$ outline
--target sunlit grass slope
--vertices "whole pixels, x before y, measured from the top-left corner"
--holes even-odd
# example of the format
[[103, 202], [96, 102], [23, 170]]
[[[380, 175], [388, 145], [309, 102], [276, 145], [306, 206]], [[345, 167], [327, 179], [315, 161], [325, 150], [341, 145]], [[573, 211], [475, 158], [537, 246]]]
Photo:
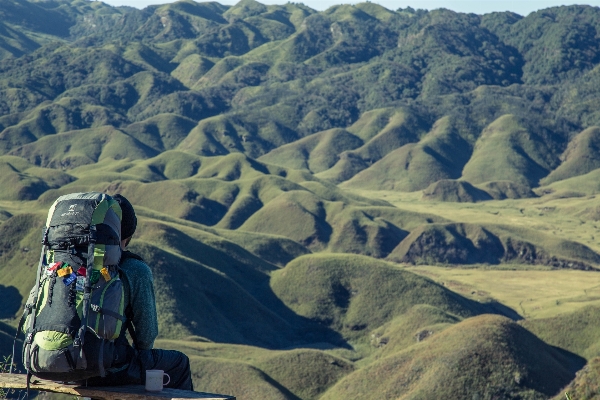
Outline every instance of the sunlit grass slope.
[[[588, 186], [582, 176], [555, 183], [540, 190], [539, 194], [546, 194], [538, 198], [468, 203], [421, 201], [421, 193], [405, 193], [389, 191], [351, 191], [364, 196], [384, 200], [403, 210], [421, 213], [430, 213], [457, 223], [466, 221], [486, 227], [492, 225], [501, 226], [529, 242], [542, 244], [546, 242], [546, 246], [551, 246], [562, 241], [569, 241], [581, 243], [598, 253], [600, 249], [597, 239], [597, 232], [599, 216], [599, 200], [594, 194], [587, 196], [582, 191], [593, 189], [594, 181], [591, 172]], [[571, 252], [571, 257], [577, 258], [577, 252]], [[562, 183], [570, 185], [562, 189]], [[571, 192], [579, 188], [582, 192]]]
[[345, 377], [324, 395], [323, 399], [343, 399], [348, 398], [377, 399], [384, 395], [390, 398], [490, 398], [497, 397], [531, 399], [543, 399], [555, 394], [575, 377], [574, 371], [582, 367], [585, 361], [577, 356], [556, 349], [546, 344], [524, 328], [504, 317], [485, 315], [465, 320], [407, 349], [376, 361]]
[[82, 165], [95, 163], [103, 159], [115, 159], [130, 158], [134, 159], [147, 158], [157, 155], [156, 151], [144, 145], [121, 131], [110, 126], [67, 132], [54, 135], [49, 135], [32, 143], [23, 146], [10, 152], [11, 155], [16, 155], [40, 166], [59, 169], [67, 167], [71, 168]]
[[597, 278], [598, 272], [566, 270], [533, 269], [523, 265], [502, 265], [501, 269], [481, 268], [451, 268], [428, 266], [408, 267], [409, 271], [425, 276], [464, 296], [481, 301], [487, 301], [492, 299], [513, 309], [527, 320], [547, 319], [556, 316], [563, 316], [570, 315], [588, 306], [598, 306], [600, 302]]
[[160, 152], [175, 148], [179, 143], [196, 125], [195, 121], [173, 114], [161, 114], [154, 117], [127, 126], [124, 130], [139, 141]]
[[461, 176], [462, 169], [468, 160], [471, 151], [470, 144], [457, 133], [448, 118], [444, 118], [436, 122], [430, 131], [416, 143], [407, 144], [391, 152], [369, 168], [361, 172], [348, 181], [343, 183], [342, 187], [357, 187], [366, 189], [412, 191], [425, 189], [429, 185], [442, 179], [455, 179]]
[[218, 157], [203, 157], [172, 150], [147, 160], [123, 160], [111, 162], [106, 160], [94, 165], [85, 165], [69, 170], [78, 180], [54, 190], [47, 191], [40, 198], [40, 203], [48, 204], [61, 194], [82, 190], [86, 187], [111, 193], [122, 193], [136, 204], [161, 213], [217, 228], [238, 229], [242, 232], [276, 235], [290, 239], [313, 250], [326, 250], [336, 252], [347, 252], [385, 257], [408, 235], [408, 231], [420, 225], [446, 221], [432, 215], [401, 211], [384, 202], [345, 193], [334, 185], [321, 181], [305, 171], [293, 170], [259, 162], [239, 153]]
[[[278, 347], [294, 341], [294, 333], [289, 321], [274, 313], [270, 304], [262, 304], [260, 300], [277, 301], [260, 290], [268, 284], [267, 271], [272, 267], [233, 244], [208, 234], [189, 236], [178, 230], [158, 225], [149, 225], [146, 229], [142, 228], [139, 240], [133, 250], [151, 262], [155, 281], [155, 289], [159, 311], [159, 327], [162, 337], [181, 337], [185, 335], [197, 335], [215, 341], [235, 343], [254, 343], [269, 347]], [[146, 237], [152, 242], [145, 242]]]
[[[589, 359], [600, 356], [600, 336], [597, 328], [600, 317], [600, 308], [596, 301], [598, 297], [592, 294], [588, 295], [586, 289], [584, 294], [570, 299], [568, 298], [563, 301], [568, 302], [570, 301], [575, 302], [579, 301], [585, 304], [594, 304], [583, 307], [580, 306], [576, 311], [568, 312], [564, 312], [556, 316], [522, 321], [522, 325], [538, 336], [542, 340], [551, 345], [568, 350]], [[597, 287], [592, 287], [589, 292], [597, 291]], [[572, 308], [567, 302], [566, 307]], [[562, 300], [556, 300], [557, 304]]]
[[339, 154], [347, 150], [355, 149], [364, 143], [361, 139], [347, 131], [342, 129], [333, 129], [314, 134], [290, 144], [279, 147], [260, 158], [262, 161], [273, 164], [280, 165], [296, 169], [306, 169], [314, 173], [318, 173], [326, 170], [332, 167], [339, 159]]
[[468, 181], [475, 184], [491, 181], [508, 180], [534, 187], [538, 185], [539, 180], [545, 176], [553, 166], [548, 156], [553, 150], [540, 138], [525, 129], [519, 119], [512, 115], [504, 115], [488, 126], [482, 133], [473, 150], [473, 154], [462, 171], [462, 177]]
[[[366, 169], [389, 154], [411, 143], [417, 142], [419, 137], [425, 133], [425, 124], [409, 110], [403, 109], [382, 109], [366, 112], [353, 125], [349, 127], [348, 131], [361, 139], [365, 143], [361, 147], [341, 154], [340, 159], [332, 168], [319, 174], [320, 177], [338, 183], [348, 180], [360, 172]], [[386, 180], [386, 177], [379, 176], [378, 180]], [[372, 184], [368, 181], [367, 185]]]
[[477, 188], [466, 181], [443, 179], [433, 183], [423, 190], [423, 199], [431, 201], [460, 202], [474, 202], [490, 200], [493, 199], [491, 195], [485, 191]]
[[57, 188], [76, 180], [73, 176], [55, 169], [37, 167], [20, 157], [8, 156], [0, 156], [0, 186], [2, 189], [0, 192], [0, 200], [31, 200], [36, 199], [39, 195], [48, 190], [53, 188]]

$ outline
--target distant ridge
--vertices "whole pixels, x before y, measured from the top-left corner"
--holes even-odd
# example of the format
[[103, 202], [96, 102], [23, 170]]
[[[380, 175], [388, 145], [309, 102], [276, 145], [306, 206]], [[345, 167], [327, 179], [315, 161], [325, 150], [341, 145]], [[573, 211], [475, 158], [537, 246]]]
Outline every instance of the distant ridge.
[[[29, 157], [38, 166], [49, 162], [68, 168], [97, 161], [99, 156], [147, 158], [171, 148], [208, 157], [238, 152], [285, 167], [306, 169], [324, 179], [351, 188], [420, 191], [441, 180], [458, 179], [476, 185], [500, 181], [526, 187], [508, 195], [495, 191], [494, 198], [530, 195], [526, 189], [586, 174], [600, 166], [594, 147], [600, 120], [590, 104], [600, 86], [596, 65], [600, 62], [600, 50], [592, 40], [577, 40], [577, 46], [552, 39], [566, 29], [582, 39], [600, 26], [598, 8], [583, 6], [555, 7], [522, 18], [507, 12], [479, 16], [440, 9], [435, 11], [391, 10], [367, 3], [332, 7], [321, 13], [299, 4], [268, 6], [255, 1], [243, 1], [233, 6], [185, 1], [139, 9], [76, 1], [20, 2], [9, 0], [0, 7], [4, 28], [0, 30], [0, 39], [4, 41], [0, 58], [0, 153]], [[125, 136], [115, 139], [120, 151], [96, 149], [92, 153], [60, 155], [62, 146], [81, 147], [80, 135], [60, 136], [71, 132], [105, 132], [108, 124]], [[33, 143], [42, 139], [45, 153], [41, 155]], [[570, 59], [544, 52], [545, 47], [554, 49], [552, 54], [571, 54]], [[530, 35], [535, 23], [542, 27], [538, 36]]]

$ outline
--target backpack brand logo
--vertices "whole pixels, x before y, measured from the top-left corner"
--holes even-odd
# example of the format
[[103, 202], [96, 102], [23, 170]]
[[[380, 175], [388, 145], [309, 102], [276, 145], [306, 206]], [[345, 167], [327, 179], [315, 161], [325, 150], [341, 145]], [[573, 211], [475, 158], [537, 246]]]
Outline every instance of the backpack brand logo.
[[61, 214], [61, 216], [73, 216], [79, 214], [79, 212], [75, 210], [77, 205], [76, 204], [72, 204], [71, 206], [70, 204], [68, 211], [64, 213]]

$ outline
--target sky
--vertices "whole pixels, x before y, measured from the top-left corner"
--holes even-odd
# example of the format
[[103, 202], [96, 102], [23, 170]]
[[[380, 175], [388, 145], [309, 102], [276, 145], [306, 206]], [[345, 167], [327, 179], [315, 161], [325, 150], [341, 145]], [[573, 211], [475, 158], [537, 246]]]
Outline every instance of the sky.
[[[460, 12], [483, 14], [496, 11], [512, 11], [524, 16], [537, 10], [555, 6], [577, 4], [585, 4], [595, 6], [600, 6], [600, 0], [589, 0], [581, 2], [577, 2], [544, 0], [506, 0], [502, 1], [480, 0], [414, 0], [410, 1], [388, 0], [371, 0], [371, 2], [379, 4], [391, 10], [395, 10], [410, 6], [416, 9], [428, 9], [445, 8]], [[352, 4], [364, 1], [342, 0], [293, 0], [293, 2], [303, 3], [312, 8], [318, 10], [323, 10], [333, 5], [340, 4]], [[172, 2], [172, 0], [101, 0], [110, 5], [117, 6], [126, 5], [141, 8], [154, 4], [160, 4]], [[285, 4], [288, 0], [257, 0], [263, 4]], [[232, 5], [236, 4], [238, 0], [215, 0], [221, 4]], [[204, 0], [194, 0], [200, 2]]]

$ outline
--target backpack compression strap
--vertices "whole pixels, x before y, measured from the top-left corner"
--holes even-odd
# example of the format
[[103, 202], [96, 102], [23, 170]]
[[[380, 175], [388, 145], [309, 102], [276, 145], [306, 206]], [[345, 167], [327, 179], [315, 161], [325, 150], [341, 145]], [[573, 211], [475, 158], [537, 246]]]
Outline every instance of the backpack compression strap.
[[88, 244], [87, 263], [86, 270], [87, 270], [84, 287], [84, 292], [82, 306], [83, 304], [82, 311], [81, 326], [74, 340], [74, 347], [79, 347], [79, 353], [75, 362], [77, 369], [84, 369], [88, 366], [84, 362], [83, 346], [85, 341], [85, 333], [87, 329], [87, 322], [91, 299], [91, 279], [94, 263], [94, 248], [97, 237], [96, 225], [90, 225], [89, 231]]
[[[49, 229], [46, 227], [43, 234], [42, 243], [43, 244], [37, 271], [35, 289], [33, 298], [35, 299], [33, 304], [29, 310], [32, 314], [29, 322], [29, 326], [26, 331], [27, 333], [24, 344], [24, 347], [31, 346], [35, 334], [34, 329], [36, 316], [37, 312], [36, 308], [37, 298], [39, 294], [39, 286], [46, 253], [48, 244], [48, 239]], [[29, 375], [31, 370], [31, 355], [29, 349], [27, 349], [26, 354], [25, 367]], [[12, 372], [12, 364], [14, 361], [14, 352], [16, 340], [16, 336], [13, 345], [13, 353], [11, 361], [11, 374]], [[17, 331], [17, 335], [22, 327], [23, 320], [19, 323], [19, 328]]]

